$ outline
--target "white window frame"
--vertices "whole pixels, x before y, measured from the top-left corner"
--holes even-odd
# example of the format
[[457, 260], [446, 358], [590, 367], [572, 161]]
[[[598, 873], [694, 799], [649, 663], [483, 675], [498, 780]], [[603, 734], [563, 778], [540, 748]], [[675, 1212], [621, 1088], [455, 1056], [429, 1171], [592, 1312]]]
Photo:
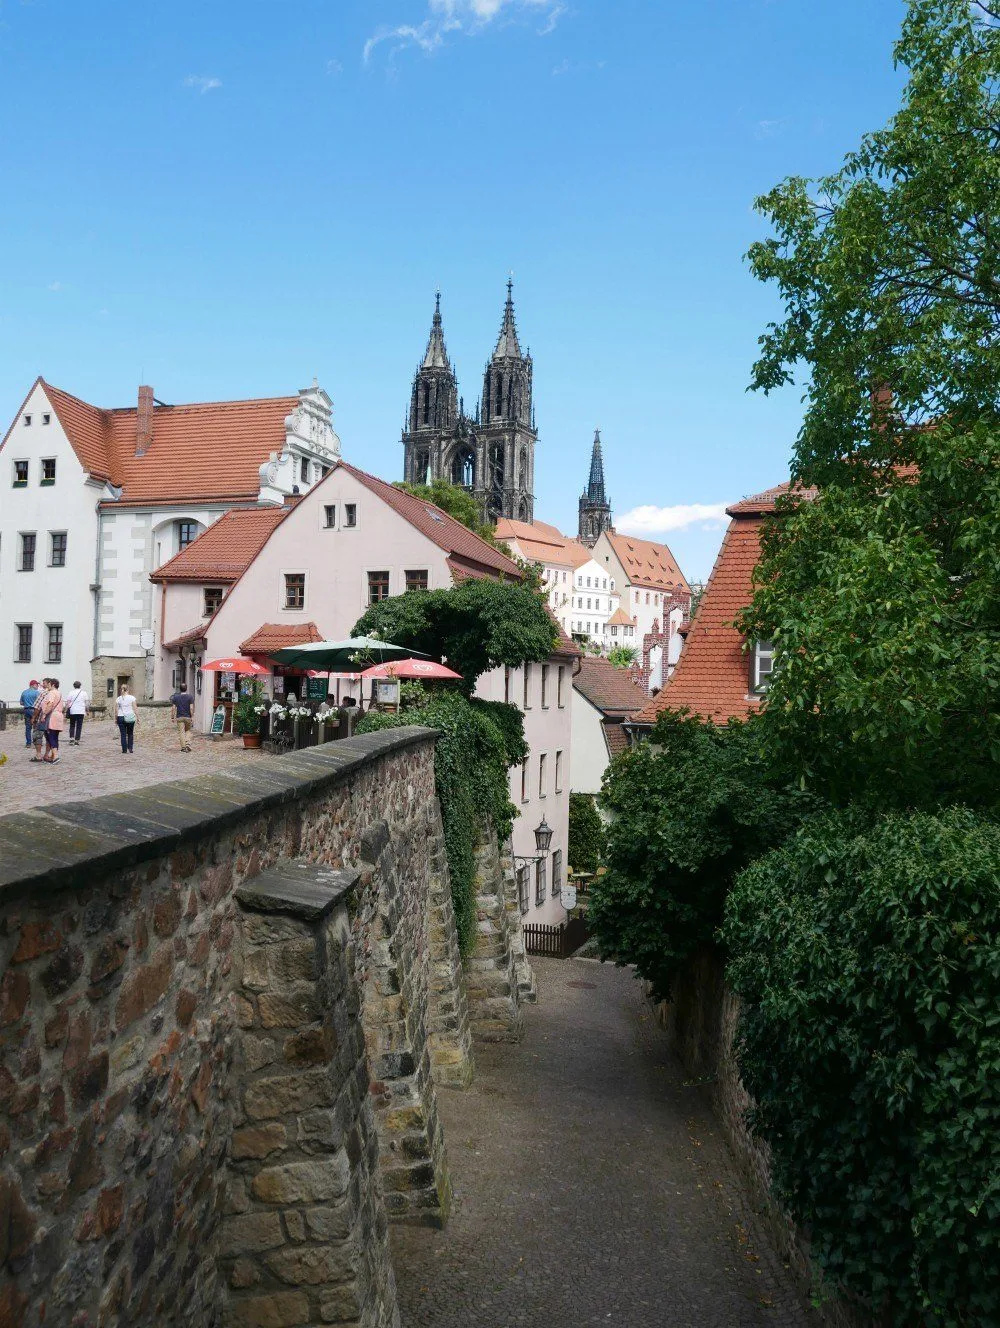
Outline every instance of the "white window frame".
[[753, 643], [751, 659], [750, 693], [754, 696], [765, 696], [769, 689], [774, 673], [776, 653], [772, 640], [758, 640]]

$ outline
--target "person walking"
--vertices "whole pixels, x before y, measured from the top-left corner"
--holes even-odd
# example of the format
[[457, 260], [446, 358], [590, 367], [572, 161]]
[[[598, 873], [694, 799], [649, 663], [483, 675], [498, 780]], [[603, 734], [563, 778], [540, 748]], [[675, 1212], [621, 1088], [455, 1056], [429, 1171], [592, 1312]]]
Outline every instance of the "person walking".
[[45, 729], [46, 750], [43, 759], [45, 763], [54, 764], [60, 761], [59, 746], [60, 733], [65, 729], [65, 719], [63, 709], [63, 698], [59, 688], [59, 680], [51, 677], [49, 690], [45, 695], [41, 709], [41, 713]]
[[170, 697], [172, 720], [176, 723], [180, 744], [180, 751], [191, 752], [191, 733], [193, 722], [193, 712], [194, 698], [184, 685]]
[[69, 719], [69, 745], [80, 745], [83, 723], [90, 697], [83, 688], [81, 682], [77, 681], [73, 683], [73, 689], [64, 700], [63, 707]]
[[119, 689], [119, 693], [116, 699], [116, 714], [121, 743], [122, 754], [133, 754], [134, 734], [137, 725], [136, 702], [135, 696], [130, 693], [127, 684], [122, 683]]
[[32, 762], [37, 763], [43, 761], [43, 749], [45, 742], [45, 722], [43, 712], [43, 706], [47, 695], [50, 689], [50, 679], [44, 677], [41, 681], [32, 714], [31, 727], [31, 736], [34, 754], [31, 758]]
[[22, 708], [25, 731], [25, 746], [29, 749], [32, 745], [32, 724], [33, 714], [39, 694], [39, 685], [37, 680], [32, 679], [29, 684], [22, 692], [20, 696], [20, 704]]

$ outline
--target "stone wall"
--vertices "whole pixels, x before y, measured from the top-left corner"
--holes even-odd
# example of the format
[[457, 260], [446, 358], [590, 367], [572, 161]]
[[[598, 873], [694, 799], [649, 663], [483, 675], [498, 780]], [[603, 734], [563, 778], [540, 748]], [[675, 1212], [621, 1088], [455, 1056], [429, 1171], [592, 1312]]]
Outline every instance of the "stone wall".
[[[673, 986], [674, 1000], [657, 1006], [657, 1013], [691, 1079], [704, 1083], [734, 1159], [774, 1243], [788, 1261], [802, 1288], [810, 1292], [820, 1284], [820, 1277], [811, 1260], [806, 1237], [789, 1220], [770, 1196], [770, 1158], [767, 1146], [749, 1132], [745, 1116], [753, 1101], [742, 1083], [734, 1052], [739, 1020], [739, 1000], [725, 983], [723, 961], [717, 950], [703, 949], [690, 958], [676, 977]], [[821, 1319], [832, 1328], [861, 1328], [872, 1321], [842, 1301], [828, 1295], [821, 1307]]]
[[[385, 1239], [386, 1211], [406, 1220], [443, 1221], [450, 1193], [434, 1081], [465, 1083], [471, 1074], [470, 1019], [460, 978], [433, 772], [433, 735], [418, 728], [386, 731], [246, 767], [0, 820], [0, 1323], [20, 1328], [149, 1325], [395, 1323], [395, 1301]], [[253, 890], [276, 891], [275, 876], [319, 869], [340, 874], [335, 901], [319, 918], [261, 908]], [[337, 1259], [316, 1253], [340, 1240]]]

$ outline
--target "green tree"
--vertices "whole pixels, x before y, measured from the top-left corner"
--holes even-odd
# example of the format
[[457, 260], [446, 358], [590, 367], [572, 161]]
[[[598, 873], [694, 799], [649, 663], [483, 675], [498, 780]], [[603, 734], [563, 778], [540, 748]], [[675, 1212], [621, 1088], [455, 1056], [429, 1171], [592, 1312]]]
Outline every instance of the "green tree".
[[431, 484], [415, 485], [398, 481], [394, 486], [416, 497], [434, 504], [486, 541], [496, 547], [493, 525], [484, 519], [479, 502], [466, 489], [442, 479], [434, 479]]
[[962, 807], [937, 813], [892, 813], [876, 818], [853, 811], [813, 818], [784, 846], [752, 865], [738, 878], [728, 901], [723, 935], [730, 955], [727, 977], [742, 1001], [738, 1062], [744, 1083], [755, 1099], [751, 1126], [771, 1147], [772, 1185], [794, 1219], [809, 1229], [811, 1249], [831, 1279], [871, 1303], [873, 1319], [900, 1327], [981, 1328], [1000, 1323], [1000, 1156], [1000, 826]]
[[635, 965], [638, 976], [652, 982], [656, 999], [668, 998], [675, 970], [698, 948], [712, 942], [721, 920], [726, 892], [736, 872], [761, 853], [780, 843], [816, 804], [810, 797], [775, 780], [764, 765], [753, 723], [718, 728], [679, 712], [663, 711], [648, 741], [618, 756], [606, 771], [600, 803], [611, 815], [606, 856], [607, 871], [592, 893], [587, 919], [604, 958]]
[[635, 662], [637, 657], [637, 652], [635, 647], [623, 645], [615, 645], [608, 651], [608, 659], [615, 668], [627, 668]]
[[[957, 429], [978, 421], [997, 421], [1000, 392], [1000, 39], [995, 7], [966, 0], [911, 0], [894, 59], [910, 71], [900, 110], [883, 130], [866, 136], [836, 174], [814, 181], [791, 177], [756, 202], [775, 234], [751, 247], [749, 261], [757, 277], [777, 285], [785, 315], [764, 334], [752, 386], [768, 391], [791, 381], [798, 363], [808, 368], [805, 420], [796, 450], [796, 471], [809, 481], [876, 485], [883, 465], [911, 459], [916, 436], [911, 426], [947, 416]], [[871, 464], [859, 469], [849, 463], [861, 454]]]
[[569, 802], [568, 841], [568, 864], [575, 871], [595, 871], [602, 861], [605, 848], [605, 827], [597, 810], [593, 795], [571, 792]]
[[515, 667], [526, 661], [541, 661], [549, 657], [557, 641], [557, 630], [540, 595], [524, 584], [472, 578], [453, 589], [431, 591], [413, 591], [372, 604], [354, 626], [354, 635], [370, 635], [438, 657], [444, 655], [449, 665], [462, 675], [462, 687], [470, 696], [480, 674], [501, 665]]

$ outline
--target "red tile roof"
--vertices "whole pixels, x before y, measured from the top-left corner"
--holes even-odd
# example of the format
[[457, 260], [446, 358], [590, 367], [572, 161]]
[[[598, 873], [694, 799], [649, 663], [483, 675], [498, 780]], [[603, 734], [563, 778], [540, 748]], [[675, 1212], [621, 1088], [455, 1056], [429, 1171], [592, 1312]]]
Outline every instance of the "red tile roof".
[[766, 516], [774, 510], [776, 499], [789, 490], [788, 484], [782, 484], [727, 508], [731, 518], [712, 572], [688, 631], [676, 670], [658, 694], [630, 721], [637, 724], [653, 724], [661, 710], [687, 708], [704, 719], [721, 724], [732, 717], [745, 718], [759, 707], [760, 700], [749, 695], [749, 659], [743, 648], [744, 640], [733, 624], [736, 614], [752, 599], [752, 575], [760, 555], [760, 535]]
[[274, 530], [289, 514], [291, 507], [269, 506], [228, 511], [175, 556], [150, 575], [153, 581], [233, 582], [243, 574], [263, 547]]
[[613, 758], [626, 750], [629, 744], [625, 730], [621, 721], [605, 719], [602, 723], [602, 729], [609, 755]]
[[205, 639], [208, 628], [207, 621], [194, 628], [187, 630], [171, 641], [163, 643], [166, 650], [176, 650], [195, 641]]
[[310, 621], [305, 623], [293, 624], [284, 624], [264, 623], [248, 638], [240, 644], [239, 649], [243, 655], [269, 655], [275, 651], [307, 642], [324, 640], [321, 633], [314, 622]]
[[275, 451], [281, 451], [285, 441], [285, 418], [298, 404], [298, 396], [166, 406], [153, 404], [152, 442], [143, 456], [136, 456], [137, 407], [100, 409], [40, 379], [59, 421], [85, 470], [122, 488], [122, 497], [109, 506], [174, 504], [179, 502], [254, 501], [259, 493], [259, 467]]
[[460, 559], [466, 575], [502, 575], [515, 580], [522, 580], [521, 571], [512, 560], [432, 503], [414, 496], [341, 460], [340, 466], [381, 499], [408, 522], [448, 554]]
[[622, 625], [631, 626], [635, 626], [635, 619], [619, 606], [612, 615], [608, 618], [608, 626], [614, 626]]
[[582, 659], [580, 670], [573, 678], [573, 686], [593, 705], [607, 715], [631, 714], [642, 709], [648, 701], [648, 696], [625, 670], [617, 668], [606, 658], [586, 656]]
[[526, 522], [508, 518], [498, 518], [495, 530], [496, 538], [508, 542], [515, 542], [524, 557], [529, 560], [545, 564], [576, 568], [591, 560], [593, 552], [578, 541], [562, 535], [556, 527], [543, 522]]
[[690, 588], [668, 546], [630, 536], [613, 533], [609, 531], [607, 537], [622, 564], [629, 582], [643, 587], [659, 590], [670, 590], [678, 585], [687, 593]]

